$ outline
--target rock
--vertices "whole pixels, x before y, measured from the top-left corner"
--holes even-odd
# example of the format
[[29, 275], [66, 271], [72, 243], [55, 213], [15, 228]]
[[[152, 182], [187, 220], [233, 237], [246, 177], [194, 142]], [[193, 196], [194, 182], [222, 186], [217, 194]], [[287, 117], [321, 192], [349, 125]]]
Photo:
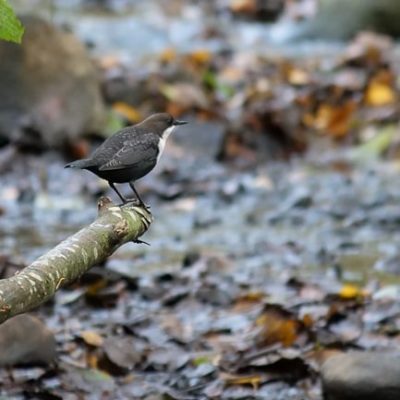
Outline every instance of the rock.
[[82, 134], [97, 131], [103, 122], [104, 106], [100, 90], [100, 83], [96, 69], [82, 43], [71, 33], [63, 32], [48, 22], [36, 17], [22, 17], [21, 19], [25, 27], [25, 34], [21, 45], [0, 41], [0, 137], [20, 143], [26, 146], [59, 148]]
[[396, 400], [400, 399], [400, 353], [386, 352], [357, 352], [355, 351], [332, 356], [325, 361], [321, 370], [324, 396], [324, 400]]
[[370, 30], [380, 33], [396, 37], [400, 36], [400, 2], [397, 0], [335, 0], [322, 0], [319, 11], [314, 19], [305, 22], [300, 27], [300, 38], [307, 38], [345, 40], [351, 38], [359, 31]]
[[54, 360], [56, 353], [55, 341], [53, 333], [37, 318], [27, 314], [23, 314], [12, 318], [0, 325], [0, 366], [9, 366], [32, 363], [47, 364]]
[[229, 8], [232, 13], [236, 16], [248, 18], [253, 20], [268, 21], [275, 21], [284, 9], [284, 2], [281, 0], [271, 0], [267, 1], [261, 0], [230, 0]]

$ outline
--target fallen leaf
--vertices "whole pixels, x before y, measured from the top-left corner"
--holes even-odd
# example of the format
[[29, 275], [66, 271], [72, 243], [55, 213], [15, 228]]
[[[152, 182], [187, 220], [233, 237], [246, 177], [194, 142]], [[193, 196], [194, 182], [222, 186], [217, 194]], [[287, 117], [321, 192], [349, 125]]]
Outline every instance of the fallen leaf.
[[261, 292], [253, 291], [255, 292], [249, 292], [243, 295], [236, 299], [232, 310], [234, 312], [246, 312], [258, 306], [262, 305], [262, 303], [266, 296], [265, 293]]
[[102, 345], [104, 341], [103, 337], [101, 335], [94, 331], [87, 330], [85, 331], [80, 332], [79, 336], [83, 339], [86, 344], [96, 347], [98, 347]]
[[282, 71], [284, 79], [288, 82], [293, 85], [305, 85], [310, 83], [310, 77], [308, 72], [303, 69], [296, 66], [290, 63], [284, 63], [282, 66]]
[[86, 354], [86, 362], [89, 367], [93, 369], [98, 369], [98, 367], [99, 359], [97, 354], [93, 352], [88, 352], [90, 353]]
[[365, 101], [367, 105], [372, 106], [382, 106], [392, 104], [396, 101], [396, 94], [392, 87], [388, 83], [379, 81], [379, 79], [373, 79], [369, 84], [366, 90], [365, 97]]
[[230, 8], [232, 12], [237, 13], [254, 14], [257, 10], [257, 4], [256, 0], [231, 0], [230, 4]]
[[181, 83], [177, 83], [173, 85], [166, 84], [161, 87], [161, 92], [167, 99], [176, 103], [179, 105], [189, 109], [194, 107], [201, 108], [207, 108], [209, 104], [208, 100], [206, 96], [202, 90], [198, 86], [188, 83], [183, 82]]
[[132, 337], [110, 337], [105, 340], [103, 348], [108, 360], [120, 368], [127, 369], [131, 369], [142, 361], [144, 357], [146, 350], [146, 346], [142, 340], [136, 339]]
[[350, 300], [359, 298], [365, 296], [365, 292], [360, 288], [356, 286], [350, 284], [346, 284], [340, 289], [339, 293], [339, 297], [346, 300]]
[[87, 157], [90, 151], [89, 142], [85, 139], [77, 139], [72, 143], [70, 145], [70, 149], [71, 157], [74, 159], [78, 159]]
[[274, 307], [270, 307], [262, 315], [257, 318], [256, 325], [262, 329], [258, 337], [258, 343], [267, 346], [277, 343], [282, 343], [282, 345], [287, 347], [292, 345], [296, 341], [300, 322], [290, 317], [290, 315]]
[[341, 105], [320, 104], [315, 116], [306, 115], [304, 121], [306, 125], [310, 125], [314, 128], [322, 132], [325, 132], [334, 137], [339, 138], [347, 135], [350, 131], [356, 108], [356, 102], [351, 100]]
[[221, 372], [223, 373], [220, 373], [220, 377], [226, 384], [231, 385], [249, 385], [256, 389], [260, 386], [260, 384], [264, 382], [264, 378], [263, 376], [258, 374], [244, 375], [238, 375], [225, 373]]
[[211, 52], [205, 49], [199, 49], [189, 54], [189, 59], [194, 63], [202, 65], [209, 63], [212, 57]]
[[159, 56], [159, 58], [162, 63], [170, 63], [176, 60], [177, 56], [176, 50], [172, 48], [167, 48], [163, 50]]
[[120, 114], [126, 118], [129, 122], [133, 123], [137, 123], [142, 119], [142, 115], [141, 114], [137, 109], [130, 105], [126, 103], [122, 102], [117, 102], [112, 105], [112, 109]]

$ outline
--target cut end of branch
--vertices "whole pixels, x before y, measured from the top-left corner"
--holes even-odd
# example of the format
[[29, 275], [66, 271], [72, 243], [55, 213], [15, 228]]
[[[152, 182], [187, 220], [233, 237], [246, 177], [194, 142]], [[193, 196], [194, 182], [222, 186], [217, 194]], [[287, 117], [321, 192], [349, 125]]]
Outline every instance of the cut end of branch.
[[97, 206], [98, 208], [98, 214], [101, 215], [105, 213], [110, 207], [114, 206], [113, 202], [112, 201], [109, 197], [103, 196], [98, 200]]

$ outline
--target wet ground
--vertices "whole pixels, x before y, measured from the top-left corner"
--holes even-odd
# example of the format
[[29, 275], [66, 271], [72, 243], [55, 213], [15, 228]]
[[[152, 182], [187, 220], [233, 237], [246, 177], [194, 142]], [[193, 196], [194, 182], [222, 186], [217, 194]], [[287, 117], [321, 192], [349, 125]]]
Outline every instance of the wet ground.
[[[169, 141], [161, 163], [153, 173], [139, 182], [137, 188], [151, 206], [155, 221], [144, 238], [151, 246], [129, 244], [121, 248], [102, 266], [96, 266], [75, 285], [58, 292], [54, 300], [41, 308], [37, 313], [56, 334], [58, 357], [56, 365], [40, 368], [25, 368], [2, 371], [2, 394], [16, 398], [76, 398], [199, 399], [321, 399], [319, 363], [329, 351], [353, 348], [395, 349], [398, 345], [400, 326], [398, 319], [400, 282], [400, 207], [399, 164], [370, 157], [361, 159], [348, 147], [321, 149], [311, 146], [305, 154], [283, 162], [263, 160], [258, 164], [217, 162], [216, 155], [221, 135], [220, 123], [209, 122], [203, 127], [208, 139], [194, 143], [183, 138], [202, 133], [202, 126], [179, 132]], [[95, 218], [97, 197], [106, 194], [117, 200], [104, 183], [88, 172], [65, 170], [63, 157], [50, 152], [40, 156], [16, 154], [11, 147], [1, 149], [0, 232], [1, 276], [13, 273]], [[44, 12], [66, 21], [85, 40], [93, 45], [93, 54], [104, 55], [112, 51], [127, 64], [170, 47], [183, 52], [196, 46], [213, 51], [227, 45], [231, 48], [248, 48], [257, 53], [270, 32], [268, 27], [252, 22], [218, 24], [218, 33], [205, 38], [202, 22], [207, 9], [186, 5], [181, 19], [145, 1], [122, 16], [117, 6], [112, 15], [92, 11], [85, 13], [79, 8], [79, 19], [74, 18], [77, 9], [65, 9], [66, 2], [55, 2], [64, 8], [62, 12], [46, 8]], [[309, 48], [305, 45], [283, 48], [289, 51]], [[209, 21], [211, 34], [216, 22], [211, 17]], [[150, 22], [144, 17], [156, 15]]]
[[[54, 387], [49, 389], [48, 372], [40, 370], [33, 386], [21, 375], [25, 390], [61, 396], [73, 389], [83, 393], [96, 392], [95, 397], [116, 391], [118, 398], [146, 398], [155, 393], [180, 399], [221, 398], [321, 398], [316, 372], [317, 343], [325, 349], [350, 348], [396, 348], [398, 341], [394, 324], [399, 290], [400, 209], [399, 164], [382, 162], [359, 165], [344, 151], [313, 155], [286, 163], [266, 163], [254, 169], [240, 171], [204, 156], [195, 156], [172, 140], [157, 171], [140, 182], [138, 188], [152, 208], [155, 220], [145, 238], [152, 246], [128, 244], [119, 250], [101, 267], [88, 273], [77, 286], [58, 292], [53, 305], [47, 305], [40, 313], [57, 335], [60, 371], [52, 380]], [[96, 213], [96, 198], [105, 187], [93, 175], [80, 171], [63, 170], [63, 160], [53, 154], [44, 157], [29, 156], [31, 174], [24, 178], [24, 167], [16, 161], [11, 171], [5, 173], [1, 193], [2, 217], [2, 253], [10, 256], [11, 261], [30, 261], [94, 218]], [[90, 339], [79, 339], [86, 330], [102, 339], [93, 346]], [[8, 393], [18, 394], [21, 386], [7, 383]], [[123, 354], [114, 349], [117, 342], [124, 346]], [[392, 330], [388, 335], [388, 319]]]
[[[129, 266], [126, 272], [132, 276], [149, 272], [180, 268], [181, 261], [188, 252], [204, 252], [227, 257], [240, 265], [254, 264], [254, 269], [277, 263], [276, 269], [288, 267], [299, 269], [321, 267], [321, 254], [327, 257], [329, 267], [342, 261], [349, 267], [385, 270], [383, 260], [397, 256], [398, 239], [395, 227], [400, 217], [399, 190], [396, 184], [398, 169], [397, 163], [372, 162], [367, 165], [356, 164], [345, 152], [328, 153], [316, 159], [313, 155], [289, 162], [273, 162], [242, 171], [211, 159], [188, 154], [191, 150], [174, 143], [172, 139], [163, 161], [153, 174], [138, 183], [138, 187], [152, 207], [156, 221], [145, 237], [152, 247], [127, 246], [112, 258], [111, 264], [118, 268], [116, 260], [140, 253], [147, 268]], [[33, 156], [18, 156], [11, 171], [4, 174], [1, 193], [2, 207], [2, 251], [14, 256], [22, 256], [28, 262], [94, 218], [96, 214], [96, 194], [106, 193], [113, 198], [114, 194], [107, 191], [106, 185], [88, 172], [63, 170], [64, 160], [56, 155], [48, 155], [44, 159]], [[300, 239], [302, 243], [288, 263], [276, 260], [273, 249], [294, 244]], [[364, 282], [355, 270], [353, 279]], [[361, 252], [363, 256], [359, 258], [355, 255]], [[27, 167], [32, 174], [26, 175]], [[161, 262], [151, 262], [152, 258]]]

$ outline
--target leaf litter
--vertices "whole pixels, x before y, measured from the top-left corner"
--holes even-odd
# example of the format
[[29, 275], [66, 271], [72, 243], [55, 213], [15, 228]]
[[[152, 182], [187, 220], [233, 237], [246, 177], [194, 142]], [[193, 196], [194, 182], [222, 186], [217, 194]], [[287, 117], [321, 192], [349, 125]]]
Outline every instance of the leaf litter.
[[[327, 59], [297, 59], [199, 49], [183, 54], [170, 47], [156, 56], [150, 69], [137, 76], [119, 61], [106, 56], [99, 61], [110, 111], [110, 126], [123, 126], [159, 109], [197, 119], [210, 139], [200, 143], [192, 156], [189, 142], [177, 137], [167, 149], [160, 171], [142, 182], [140, 187], [154, 206], [155, 222], [146, 236], [152, 247], [125, 246], [103, 265], [95, 267], [77, 283], [61, 291], [36, 313], [54, 333], [57, 345], [57, 360], [42, 367], [17, 366], [1, 370], [1, 394], [23, 398], [24, 394], [46, 398], [84, 398], [261, 399], [320, 399], [320, 362], [335, 353], [352, 349], [397, 349], [400, 335], [398, 262], [400, 189], [395, 183], [398, 175], [398, 89], [394, 45], [388, 38], [365, 33], [358, 36], [340, 56]], [[26, 232], [22, 244], [12, 239], [2, 247], [1, 276], [8, 276], [65, 235], [65, 224], [71, 232], [94, 215], [77, 209], [47, 211], [46, 230], [40, 243], [31, 239], [25, 225], [30, 224], [34, 233], [44, 213], [37, 208], [37, 215], [19, 215], [9, 198], [23, 198], [29, 190], [13, 178], [26, 174], [23, 168], [16, 172], [5, 172], [1, 195], [4, 224], [1, 235], [19, 239]], [[50, 196], [64, 196], [73, 187], [62, 170], [60, 158], [45, 158], [59, 182], [48, 181]], [[79, 176], [75, 186], [92, 199], [105, 189]], [[258, 13], [253, 2], [232, 2], [233, 12]], [[306, 156], [284, 163], [290, 155], [307, 151]], [[26, 255], [26, 260], [15, 259], [11, 252]], [[38, 172], [41, 160], [31, 160]], [[89, 151], [83, 143], [76, 152]], [[127, 85], [116, 86], [116, 77]], [[136, 92], [134, 100], [127, 95], [128, 91]], [[218, 149], [209, 149], [211, 139]], [[34, 189], [37, 179], [27, 185]]]

